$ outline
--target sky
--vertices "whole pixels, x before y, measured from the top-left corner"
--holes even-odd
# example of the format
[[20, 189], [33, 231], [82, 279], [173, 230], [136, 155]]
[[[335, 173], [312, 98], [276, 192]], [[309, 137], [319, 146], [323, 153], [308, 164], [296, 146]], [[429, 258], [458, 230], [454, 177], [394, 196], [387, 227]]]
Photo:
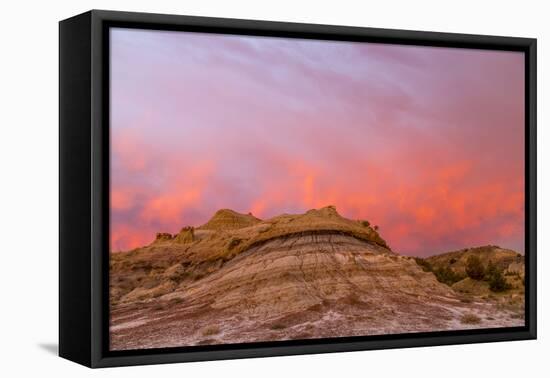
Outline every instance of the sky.
[[111, 117], [111, 251], [126, 250], [151, 243], [157, 232], [178, 232], [183, 226], [204, 224], [218, 209], [228, 208], [264, 219], [284, 213], [299, 213], [333, 204], [340, 214], [351, 219], [365, 219], [380, 227], [379, 232], [395, 252], [407, 255], [424, 256], [467, 247], [491, 244], [524, 252], [524, 53], [517, 52], [276, 38], [114, 28], [111, 32]]

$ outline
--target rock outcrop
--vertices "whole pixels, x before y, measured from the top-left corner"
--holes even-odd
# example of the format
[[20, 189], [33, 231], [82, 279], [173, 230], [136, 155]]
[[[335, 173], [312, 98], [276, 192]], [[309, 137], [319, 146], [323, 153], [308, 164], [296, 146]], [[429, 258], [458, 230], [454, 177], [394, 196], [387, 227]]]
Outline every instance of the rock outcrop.
[[170, 241], [173, 237], [170, 233], [160, 232], [156, 234], [155, 240], [154, 242]]
[[190, 226], [189, 226], [182, 228], [182, 229], [174, 238], [174, 242], [177, 243], [182, 244], [186, 244], [191, 243], [195, 241], [194, 228]]
[[251, 226], [262, 221], [251, 214], [241, 214], [232, 210], [228, 209], [222, 209], [217, 211], [213, 217], [206, 223], [200, 227], [200, 229], [207, 230], [213, 230], [217, 231], [224, 230], [231, 230], [238, 229]]

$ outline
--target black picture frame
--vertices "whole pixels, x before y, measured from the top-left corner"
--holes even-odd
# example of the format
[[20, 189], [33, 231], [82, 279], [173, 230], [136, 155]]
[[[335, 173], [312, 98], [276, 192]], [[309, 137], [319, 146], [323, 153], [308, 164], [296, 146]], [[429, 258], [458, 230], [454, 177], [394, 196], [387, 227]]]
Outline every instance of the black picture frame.
[[[320, 25], [137, 13], [93, 10], [59, 22], [59, 155], [60, 215], [59, 236], [59, 356], [90, 367], [100, 367], [319, 353], [533, 339], [537, 335], [536, 298], [536, 39]], [[412, 45], [457, 47], [480, 49], [522, 51], [525, 55], [525, 217], [526, 308], [524, 327], [388, 335], [224, 345], [152, 349], [133, 351], [109, 351], [108, 344], [109, 309], [108, 305], [109, 167], [109, 47], [108, 28], [113, 26], [166, 30], [175, 30], [278, 37], [386, 43]]]

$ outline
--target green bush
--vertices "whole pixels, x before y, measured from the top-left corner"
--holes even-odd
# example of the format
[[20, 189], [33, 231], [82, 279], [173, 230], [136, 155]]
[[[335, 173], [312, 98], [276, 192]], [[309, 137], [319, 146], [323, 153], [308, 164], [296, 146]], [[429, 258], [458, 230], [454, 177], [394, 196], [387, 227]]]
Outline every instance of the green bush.
[[442, 268], [435, 269], [433, 272], [439, 282], [446, 284], [450, 286], [464, 278], [465, 277], [455, 272], [451, 269], [448, 267], [440, 267]]
[[496, 265], [491, 261], [490, 260], [485, 270], [484, 276], [485, 280], [489, 281], [492, 276], [498, 272], [498, 269]]
[[511, 286], [506, 280], [503, 275], [501, 270], [496, 269], [489, 274], [491, 275], [487, 275], [487, 278], [489, 285], [490, 290], [494, 292], [500, 292], [505, 291], [511, 288]]
[[485, 274], [485, 270], [481, 261], [477, 256], [472, 255], [467, 258], [465, 270], [467, 275], [471, 278], [475, 280], [481, 280], [484, 278]]
[[459, 281], [465, 278], [464, 275], [455, 272], [455, 271], [448, 267], [433, 268], [433, 266], [426, 260], [419, 257], [415, 257], [415, 262], [426, 272], [432, 272], [435, 276], [438, 281], [442, 283], [446, 284], [450, 286]]
[[415, 257], [414, 259], [417, 264], [418, 265], [426, 272], [430, 272], [432, 271], [432, 267], [430, 263], [424, 259], [419, 257]]

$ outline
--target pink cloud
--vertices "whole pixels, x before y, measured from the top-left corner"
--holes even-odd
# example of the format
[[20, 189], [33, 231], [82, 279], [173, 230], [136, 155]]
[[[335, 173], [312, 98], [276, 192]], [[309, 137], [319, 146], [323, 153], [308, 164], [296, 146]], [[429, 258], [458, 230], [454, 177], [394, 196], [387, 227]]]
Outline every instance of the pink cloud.
[[523, 62], [521, 54], [472, 50], [207, 35], [190, 33], [120, 31], [113, 32], [112, 84], [111, 243], [113, 250], [128, 249], [150, 242], [157, 231], [177, 232], [183, 225], [200, 225], [220, 208], [231, 208], [264, 218], [333, 204], [346, 217], [366, 219], [380, 226], [382, 235], [397, 252], [420, 255], [480, 244], [496, 244], [522, 251], [524, 237]]

